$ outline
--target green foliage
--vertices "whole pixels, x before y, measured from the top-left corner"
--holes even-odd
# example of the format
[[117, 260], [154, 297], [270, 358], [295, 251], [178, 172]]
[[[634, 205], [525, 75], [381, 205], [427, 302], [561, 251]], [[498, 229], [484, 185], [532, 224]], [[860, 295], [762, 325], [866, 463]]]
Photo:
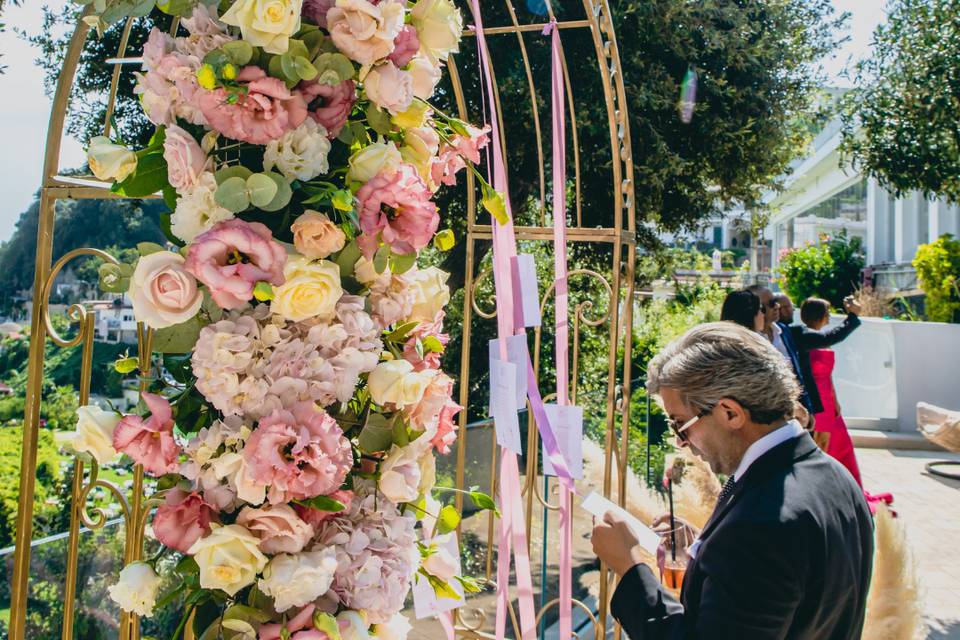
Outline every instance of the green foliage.
[[866, 174], [877, 178], [881, 185], [898, 196], [916, 190], [928, 197], [945, 196], [954, 203], [960, 201], [960, 138], [957, 126], [958, 99], [957, 84], [960, 77], [960, 0], [895, 0], [888, 9], [888, 19], [874, 31], [872, 55], [858, 65], [857, 89], [850, 93], [844, 102], [844, 149]]
[[[18, 505], [19, 491], [22, 433], [22, 427], [1, 427], [0, 432], [0, 547], [5, 547], [13, 544]], [[42, 532], [45, 522], [54, 517], [59, 510], [60, 506], [48, 504], [48, 499], [55, 497], [55, 486], [60, 474], [59, 467], [59, 457], [53, 434], [50, 430], [41, 429], [38, 434], [36, 475], [37, 479], [34, 502], [34, 511], [36, 522]]]
[[796, 304], [811, 296], [824, 298], [837, 308], [842, 307], [843, 298], [851, 294], [856, 290], [865, 261], [861, 240], [857, 237], [849, 237], [843, 231], [837, 237], [821, 237], [822, 243], [788, 251], [780, 260], [781, 285]]
[[944, 234], [937, 241], [919, 246], [912, 264], [917, 272], [919, 282], [926, 295], [925, 305], [927, 317], [932, 321], [945, 322], [960, 322], [960, 293], [957, 282], [960, 277], [960, 242], [950, 234]]

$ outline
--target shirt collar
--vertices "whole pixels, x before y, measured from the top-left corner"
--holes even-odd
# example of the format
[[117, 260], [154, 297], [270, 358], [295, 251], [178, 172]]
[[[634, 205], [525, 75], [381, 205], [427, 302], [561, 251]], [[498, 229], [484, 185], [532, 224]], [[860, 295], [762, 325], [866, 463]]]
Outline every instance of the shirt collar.
[[756, 441], [747, 449], [737, 469], [733, 475], [735, 481], [741, 479], [752, 464], [765, 453], [782, 443], [802, 435], [805, 432], [797, 420], [790, 420], [784, 425], [767, 434]]

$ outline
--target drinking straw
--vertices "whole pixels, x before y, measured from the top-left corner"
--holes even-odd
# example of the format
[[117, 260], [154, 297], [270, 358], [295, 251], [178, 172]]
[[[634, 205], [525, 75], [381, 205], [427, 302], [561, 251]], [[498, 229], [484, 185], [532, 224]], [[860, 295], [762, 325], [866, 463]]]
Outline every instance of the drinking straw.
[[672, 478], [668, 478], [667, 488], [668, 492], [670, 526], [671, 544], [671, 556], [672, 560], [676, 561], [676, 528], [674, 512], [674, 507], [672, 491]]

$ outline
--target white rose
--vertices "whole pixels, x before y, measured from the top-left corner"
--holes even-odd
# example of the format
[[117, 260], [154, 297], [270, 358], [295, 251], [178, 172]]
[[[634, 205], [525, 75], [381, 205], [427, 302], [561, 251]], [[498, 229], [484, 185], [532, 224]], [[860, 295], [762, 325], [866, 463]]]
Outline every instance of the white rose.
[[367, 146], [354, 153], [349, 160], [349, 169], [347, 175], [347, 181], [366, 183], [382, 171], [395, 168], [402, 163], [402, 157], [395, 144], [391, 141], [374, 143]]
[[200, 568], [200, 587], [208, 589], [221, 589], [231, 596], [235, 595], [239, 590], [253, 583], [258, 573], [262, 571], [267, 562], [267, 557], [259, 550], [259, 539], [245, 528], [236, 524], [224, 526], [212, 524], [210, 534], [196, 541], [188, 551]]
[[301, 10], [302, 0], [237, 0], [220, 19], [223, 22], [240, 28], [243, 39], [252, 45], [262, 47], [267, 53], [282, 54], [288, 52], [289, 38], [299, 30], [301, 25]]
[[397, 612], [387, 623], [378, 624], [374, 625], [373, 631], [376, 637], [380, 640], [405, 640], [412, 628], [408, 618], [401, 613]]
[[118, 583], [108, 587], [108, 594], [124, 611], [144, 617], [151, 617], [161, 584], [161, 579], [150, 565], [144, 562], [132, 562], [121, 570]]
[[75, 434], [72, 440], [72, 445], [75, 451], [89, 453], [101, 466], [116, 459], [119, 454], [113, 447], [113, 432], [121, 417], [118, 413], [111, 411], [106, 411], [95, 405], [85, 405], [77, 409], [78, 422]]
[[368, 629], [369, 626], [366, 615], [363, 611], [357, 611], [345, 610], [336, 616], [340, 632], [341, 640], [369, 640], [370, 636]]
[[226, 480], [231, 489], [235, 492], [238, 498], [252, 505], [258, 505], [264, 502], [266, 495], [266, 485], [255, 481], [247, 471], [246, 461], [240, 453], [232, 452], [227, 452], [212, 461], [211, 468], [218, 480]]
[[274, 288], [274, 297], [271, 304], [271, 312], [277, 314], [290, 321], [297, 322], [312, 318], [328, 320], [334, 317], [337, 303], [343, 294], [340, 278], [339, 266], [334, 262], [323, 260], [312, 262], [304, 256], [297, 255], [289, 258], [284, 267], [285, 281], [283, 285]]
[[412, 80], [412, 90], [414, 96], [423, 100], [429, 100], [433, 95], [435, 88], [442, 77], [442, 71], [440, 65], [427, 57], [419, 54], [410, 61], [408, 68], [408, 72], [411, 76]]
[[412, 76], [407, 72], [396, 67], [393, 63], [389, 61], [373, 68], [366, 76], [363, 81], [365, 93], [372, 102], [382, 109], [394, 114], [402, 113], [410, 107], [414, 97]]
[[286, 132], [281, 138], [269, 142], [264, 149], [264, 170], [272, 170], [275, 166], [288, 181], [298, 180], [310, 180], [329, 171], [328, 154], [331, 148], [326, 129], [311, 118], [307, 118], [296, 129]]
[[421, 565], [426, 572], [445, 582], [450, 582], [454, 576], [458, 574], [458, 561], [443, 547], [438, 542], [441, 538], [437, 538], [431, 546], [434, 549], [432, 553], [422, 560]]
[[435, 481], [435, 461], [433, 467], [428, 462], [424, 467], [424, 458], [434, 460], [429, 441], [422, 437], [404, 447], [393, 446], [390, 452], [380, 465], [379, 469], [380, 477], [378, 485], [381, 492], [392, 502], [396, 504], [415, 501], [423, 492], [421, 487]]
[[114, 144], [107, 138], [103, 136], [95, 136], [90, 141], [87, 158], [89, 167], [95, 176], [100, 180], [120, 182], [134, 172], [137, 166], [137, 157], [134, 152], [121, 145]]
[[463, 31], [463, 20], [460, 13], [451, 0], [418, 0], [411, 11], [411, 22], [417, 31], [420, 44], [420, 51], [435, 60], [446, 60], [449, 54], [458, 52], [458, 47]]
[[161, 329], [185, 322], [196, 315], [203, 303], [203, 296], [198, 287], [195, 277], [184, 268], [185, 258], [178, 253], [159, 251], [140, 257], [131, 278], [128, 292], [136, 318], [152, 328]]
[[434, 370], [424, 370], [416, 373], [412, 364], [405, 360], [391, 360], [378, 364], [368, 377], [368, 389], [373, 400], [381, 406], [392, 405], [399, 409], [411, 405], [417, 404], [422, 398], [427, 387], [438, 372]]
[[198, 179], [195, 185], [184, 193], [177, 201], [176, 208], [171, 217], [171, 233], [185, 242], [192, 242], [196, 236], [208, 230], [218, 223], [233, 218], [234, 214], [217, 203], [215, 199], [217, 184], [213, 174], [205, 171]]
[[336, 552], [333, 546], [318, 550], [296, 554], [281, 554], [274, 557], [267, 565], [262, 578], [258, 584], [259, 589], [266, 595], [274, 599], [274, 606], [277, 612], [282, 612], [294, 607], [300, 608], [313, 601], [328, 591], [332, 583], [337, 566]]
[[450, 274], [436, 267], [428, 267], [430, 268], [407, 272], [404, 276], [414, 293], [414, 304], [408, 319], [423, 322], [432, 322], [438, 313], [446, 306], [450, 299], [449, 288], [446, 283]]

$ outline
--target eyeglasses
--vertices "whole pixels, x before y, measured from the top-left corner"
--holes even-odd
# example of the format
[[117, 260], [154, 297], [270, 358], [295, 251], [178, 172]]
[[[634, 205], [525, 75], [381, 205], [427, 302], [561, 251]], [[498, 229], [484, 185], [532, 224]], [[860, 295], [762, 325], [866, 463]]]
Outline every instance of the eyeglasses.
[[692, 418], [688, 420], [679, 426], [677, 420], [670, 419], [666, 420], [668, 425], [682, 446], [689, 445], [689, 440], [685, 433], [701, 419], [712, 412], [713, 407], [702, 411]]

